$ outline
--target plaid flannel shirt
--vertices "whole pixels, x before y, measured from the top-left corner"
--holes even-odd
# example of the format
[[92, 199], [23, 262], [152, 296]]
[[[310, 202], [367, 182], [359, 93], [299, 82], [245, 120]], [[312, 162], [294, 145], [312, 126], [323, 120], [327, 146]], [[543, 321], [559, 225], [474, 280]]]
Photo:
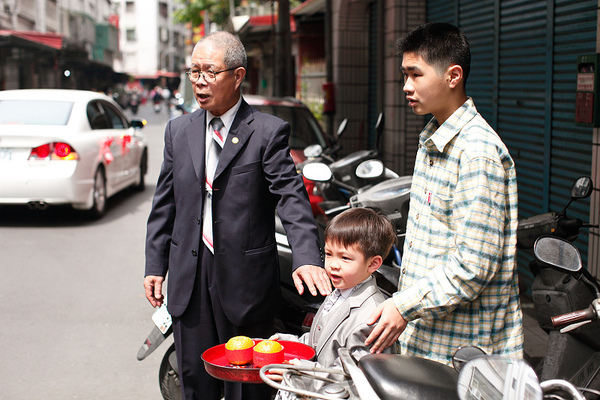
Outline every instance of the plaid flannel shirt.
[[408, 326], [399, 339], [400, 352], [431, 359], [448, 364], [457, 348], [467, 345], [478, 345], [487, 353], [519, 357], [523, 355], [522, 313], [519, 301], [516, 261], [516, 231], [518, 222], [516, 173], [514, 163], [501, 139], [477, 111], [471, 97], [440, 126], [434, 117], [421, 133], [412, 184], [409, 215], [398, 291], [393, 296], [397, 309], [408, 322]]

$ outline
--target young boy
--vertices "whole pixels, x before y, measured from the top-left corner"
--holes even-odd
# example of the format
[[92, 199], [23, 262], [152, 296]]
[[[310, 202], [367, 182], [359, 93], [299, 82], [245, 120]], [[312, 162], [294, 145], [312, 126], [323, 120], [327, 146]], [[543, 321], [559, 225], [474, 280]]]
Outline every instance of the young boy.
[[470, 48], [465, 35], [457, 27], [442, 23], [432, 23], [418, 27], [399, 42], [404, 78], [404, 91], [409, 105], [417, 115], [433, 114], [433, 118], [422, 131], [415, 163], [399, 290], [379, 307], [367, 322], [372, 323], [379, 321], [367, 340], [372, 352], [379, 352], [400, 338], [400, 352], [450, 364], [454, 352], [459, 346], [474, 345], [481, 347], [486, 353], [522, 357], [523, 337], [516, 264], [517, 188], [515, 165], [504, 143], [476, 110], [473, 100], [466, 95], [465, 85], [470, 69]]
[[[325, 267], [335, 289], [325, 300], [317, 312], [310, 331], [299, 338], [293, 335], [283, 334], [274, 335], [280, 339], [299, 341], [314, 348], [316, 353], [316, 367], [342, 367], [337, 352], [340, 347], [350, 348], [354, 346], [364, 346], [364, 341], [373, 327], [366, 324], [367, 318], [385, 298], [378, 288], [375, 278], [370, 275], [379, 268], [396, 240], [396, 233], [392, 224], [386, 217], [366, 208], [353, 208], [343, 212], [329, 222], [325, 231]], [[320, 385], [315, 381], [304, 380], [305, 389], [315, 391]], [[285, 398], [289, 393], [280, 392], [279, 396]]]

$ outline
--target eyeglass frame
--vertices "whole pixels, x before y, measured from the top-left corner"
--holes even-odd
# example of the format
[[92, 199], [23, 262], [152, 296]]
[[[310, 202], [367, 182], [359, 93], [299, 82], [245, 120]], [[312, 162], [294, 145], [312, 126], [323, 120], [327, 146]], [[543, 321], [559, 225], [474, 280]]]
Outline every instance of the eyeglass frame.
[[[193, 70], [189, 68], [186, 72], [186, 75], [188, 75], [188, 79], [193, 83], [197, 83], [200, 79], [201, 76], [206, 82], [216, 82], [217, 76], [219, 74], [223, 72], [231, 71], [236, 69], [240, 67], [238, 66], [239, 67], [234, 67], [218, 71], [209, 71], [211, 70], [204, 71], [197, 69], [198, 74], [198, 78], [194, 81], [191, 76], [190, 74], [191, 74]], [[205, 74], [206, 72], [210, 72], [215, 77], [210, 80], [208, 80]]]

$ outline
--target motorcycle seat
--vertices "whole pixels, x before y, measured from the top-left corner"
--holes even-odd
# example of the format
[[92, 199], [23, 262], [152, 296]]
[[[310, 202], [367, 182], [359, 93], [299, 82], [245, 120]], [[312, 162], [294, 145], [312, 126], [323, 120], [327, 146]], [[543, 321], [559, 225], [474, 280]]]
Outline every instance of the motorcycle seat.
[[425, 399], [445, 399], [450, 400], [459, 399], [456, 389], [458, 374], [453, 368], [430, 360], [412, 356], [385, 354], [375, 354], [361, 358], [358, 364], [375, 392], [382, 400]]

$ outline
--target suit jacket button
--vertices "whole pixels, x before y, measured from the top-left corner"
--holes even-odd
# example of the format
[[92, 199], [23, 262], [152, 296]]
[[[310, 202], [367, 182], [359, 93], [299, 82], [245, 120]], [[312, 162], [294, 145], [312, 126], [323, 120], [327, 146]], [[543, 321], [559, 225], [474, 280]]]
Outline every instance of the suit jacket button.
[[199, 217], [197, 217], [197, 224], [200, 225], [201, 223], [201, 218]]
[[198, 256], [197, 255], [197, 254], [196, 250], [192, 250], [192, 252], [191, 252], [194, 257]]

